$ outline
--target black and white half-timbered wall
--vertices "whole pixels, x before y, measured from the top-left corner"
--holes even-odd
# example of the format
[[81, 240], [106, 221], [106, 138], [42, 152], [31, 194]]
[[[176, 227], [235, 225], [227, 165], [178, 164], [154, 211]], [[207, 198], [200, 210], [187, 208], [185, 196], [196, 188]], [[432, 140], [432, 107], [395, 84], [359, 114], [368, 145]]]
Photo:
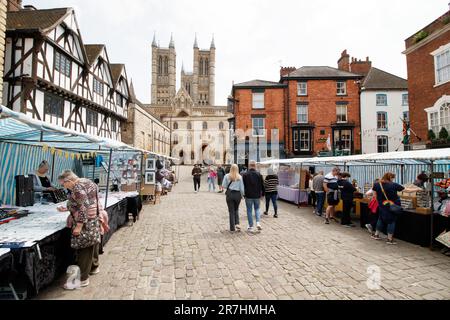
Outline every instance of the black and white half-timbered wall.
[[111, 65], [104, 45], [84, 45], [80, 33], [74, 10], [70, 8], [39, 10], [31, 8], [7, 13], [7, 19], [3, 104], [15, 111], [25, 113], [36, 119], [85, 133], [121, 141], [121, 129], [127, 119], [127, 111], [130, 100], [128, 82], [124, 65]]

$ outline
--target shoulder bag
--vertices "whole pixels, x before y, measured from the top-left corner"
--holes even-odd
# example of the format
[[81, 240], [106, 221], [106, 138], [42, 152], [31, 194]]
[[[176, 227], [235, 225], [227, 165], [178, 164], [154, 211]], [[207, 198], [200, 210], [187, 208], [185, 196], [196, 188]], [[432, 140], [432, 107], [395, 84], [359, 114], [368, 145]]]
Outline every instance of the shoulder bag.
[[225, 191], [226, 196], [229, 196], [231, 194], [231, 190], [229, 189], [231, 185], [231, 184], [234, 182], [230, 180], [230, 183], [228, 185], [226, 192]]
[[390, 212], [395, 215], [399, 215], [402, 214], [403, 210], [404, 209], [400, 206], [396, 204], [391, 200], [388, 198], [383, 187], [382, 183], [380, 181], [380, 186], [383, 194], [386, 199], [386, 200], [382, 202], [383, 206], [388, 207]]

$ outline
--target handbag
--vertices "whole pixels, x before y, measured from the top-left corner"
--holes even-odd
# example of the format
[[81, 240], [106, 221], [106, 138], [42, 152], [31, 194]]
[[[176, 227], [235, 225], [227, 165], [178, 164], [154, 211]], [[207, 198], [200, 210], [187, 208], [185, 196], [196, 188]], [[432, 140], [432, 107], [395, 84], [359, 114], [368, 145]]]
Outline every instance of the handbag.
[[[84, 222], [81, 232], [78, 236], [71, 235], [71, 247], [76, 250], [90, 247], [101, 242], [100, 226], [99, 217], [100, 213], [98, 199], [97, 202], [97, 214], [93, 219], [89, 219], [85, 224]], [[71, 214], [72, 218], [74, 222], [72, 227], [72, 231], [76, 228], [77, 224], [75, 222], [76, 220], [72, 213]], [[97, 191], [97, 200], [98, 198], [98, 189]]]
[[369, 204], [368, 207], [370, 209], [371, 213], [376, 214], [378, 209], [379, 204], [378, 203], [377, 199], [376, 198], [372, 198], [372, 199]]
[[386, 199], [387, 200], [383, 201], [383, 205], [386, 207], [388, 207], [390, 212], [395, 215], [399, 215], [402, 214], [403, 210], [404, 209], [400, 206], [396, 204], [391, 200], [390, 201], [386, 194], [381, 182], [380, 181], [380, 186], [384, 196]]

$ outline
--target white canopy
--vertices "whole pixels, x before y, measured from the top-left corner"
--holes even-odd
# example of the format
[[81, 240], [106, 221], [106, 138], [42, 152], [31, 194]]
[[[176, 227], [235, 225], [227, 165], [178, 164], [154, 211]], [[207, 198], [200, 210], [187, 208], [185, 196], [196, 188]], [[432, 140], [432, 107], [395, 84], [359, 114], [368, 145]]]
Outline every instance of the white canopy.
[[360, 165], [375, 164], [396, 165], [405, 164], [409, 165], [420, 164], [431, 164], [432, 161], [445, 162], [450, 161], [450, 148], [444, 149], [436, 149], [382, 153], [335, 157], [298, 158], [273, 160], [262, 162], [260, 163], [264, 165], [279, 164], [293, 164], [318, 165], [322, 164], [337, 165]]

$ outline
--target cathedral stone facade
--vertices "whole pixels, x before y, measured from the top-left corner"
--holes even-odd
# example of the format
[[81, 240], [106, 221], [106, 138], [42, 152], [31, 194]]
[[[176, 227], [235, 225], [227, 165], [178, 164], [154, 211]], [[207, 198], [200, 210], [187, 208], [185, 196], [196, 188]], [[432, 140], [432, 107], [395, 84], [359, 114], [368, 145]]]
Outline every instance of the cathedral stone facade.
[[176, 92], [176, 56], [175, 43], [172, 36], [168, 48], [163, 48], [157, 45], [155, 36], [152, 45], [152, 69], [151, 104], [146, 106], [147, 110], [156, 115], [172, 130], [171, 139], [172, 156], [180, 158], [182, 164], [202, 163], [207, 164], [218, 163], [222, 164], [230, 161], [232, 154], [229, 150], [230, 134], [228, 120], [232, 115], [228, 113], [226, 106], [221, 107], [215, 105], [215, 62], [216, 48], [213, 38], [209, 50], [200, 50], [196, 36], [193, 48], [194, 54], [193, 72], [187, 72], [182, 65], [181, 76], [181, 86]]

